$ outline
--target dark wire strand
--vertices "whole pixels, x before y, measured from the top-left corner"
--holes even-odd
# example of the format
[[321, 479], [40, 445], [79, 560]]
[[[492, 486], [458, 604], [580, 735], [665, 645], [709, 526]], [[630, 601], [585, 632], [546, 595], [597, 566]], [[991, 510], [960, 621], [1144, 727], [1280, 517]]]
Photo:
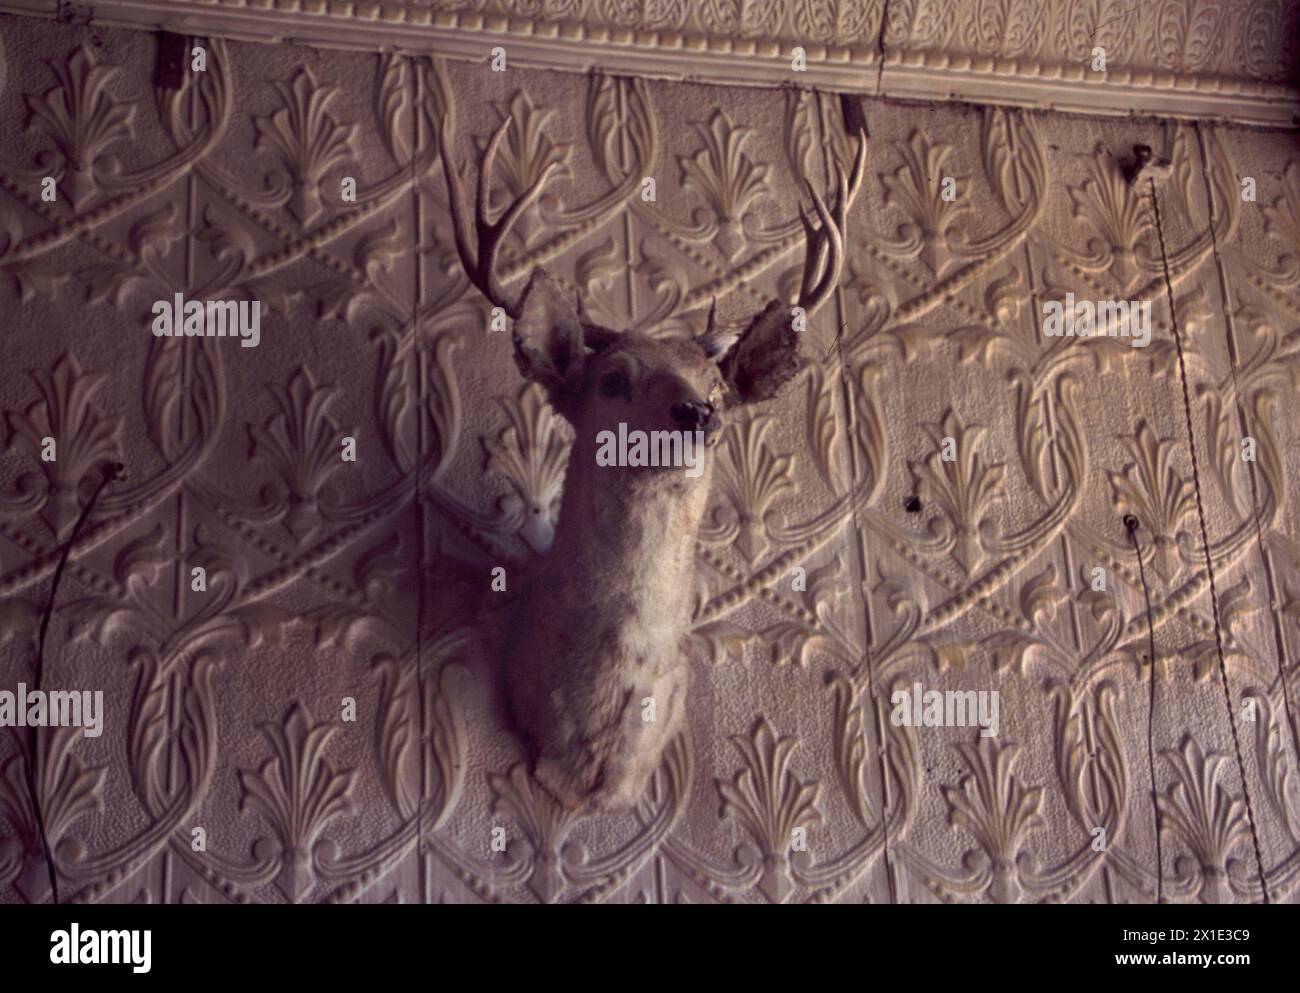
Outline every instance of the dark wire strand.
[[1149, 658], [1150, 668], [1148, 715], [1148, 750], [1149, 772], [1151, 778], [1157, 862], [1157, 881], [1156, 900], [1157, 904], [1163, 903], [1163, 861], [1159, 804], [1156, 782], [1154, 755], [1154, 722], [1156, 691], [1156, 652], [1150, 593], [1146, 579], [1141, 547], [1137, 538], [1138, 520], [1132, 515], [1125, 515], [1124, 523], [1138, 558], [1139, 574], [1144, 595], [1149, 641]]
[[1242, 785], [1247, 816], [1264, 904], [1270, 904], [1266, 875], [1253, 807], [1226, 670], [1214, 569], [1205, 516], [1184, 352], [1178, 325], [1157, 194], [1154, 179], [1149, 181], [1157, 233], [1160, 245], [1167, 299], [1179, 366], [1195, 493], [1210, 593], [1213, 624], [1220, 676], [1230, 730]]
[[[62, 576], [78, 534], [107, 485], [119, 477], [124, 468], [120, 463], [110, 463], [104, 467], [102, 478], [74, 525], [56, 567], [49, 599], [39, 631], [33, 676], [33, 692], [40, 691], [44, 670], [44, 651], [46, 638]], [[26, 765], [26, 779], [51, 889], [52, 902], [56, 905], [60, 902], [55, 861], [49, 844], [41, 801], [35, 774], [39, 728], [33, 726], [28, 729], [28, 753]]]

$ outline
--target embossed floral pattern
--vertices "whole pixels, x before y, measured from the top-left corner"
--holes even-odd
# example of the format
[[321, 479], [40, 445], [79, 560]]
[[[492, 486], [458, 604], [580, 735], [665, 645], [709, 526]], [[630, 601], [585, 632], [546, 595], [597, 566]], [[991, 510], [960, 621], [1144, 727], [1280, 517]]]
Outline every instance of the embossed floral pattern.
[[[43, 656], [49, 685], [105, 689], [105, 734], [41, 733], [32, 761], [62, 893], [67, 901], [248, 902], [1012, 902], [1300, 900], [1300, 773], [1294, 729], [1300, 641], [1300, 535], [1295, 526], [1299, 164], [1291, 134], [1197, 125], [867, 101], [870, 160], [850, 220], [843, 290], [800, 332], [799, 373], [781, 396], [748, 411], [725, 410], [696, 558], [686, 724], [632, 808], [602, 816], [565, 808], [532, 776], [529, 751], [496, 698], [492, 661], [561, 509], [571, 432], [543, 392], [520, 381], [511, 341], [457, 268], [437, 139], [445, 125], [468, 178], [504, 118], [492, 211], [550, 170], [550, 183], [501, 254], [509, 286], [544, 266], [594, 323], [659, 336], [703, 331], [712, 302], [724, 330], [773, 297], [792, 300], [808, 185], [826, 190], [850, 145], [840, 96], [812, 78], [838, 64], [889, 84], [913, 54], [920, 74], [1003, 55], [1032, 72], [1108, 49], [1108, 93], [1125, 94], [1130, 73], [1166, 64], [1174, 87], [1245, 60], [1259, 78], [1278, 79], [1284, 47], [1267, 4], [1156, 4], [1133, 20], [1112, 0], [590, 4], [487, 2], [435, 5], [450, 16], [687, 32], [709, 39], [812, 38], [808, 88], [781, 92], [536, 70], [414, 56], [207, 41], [208, 68], [171, 92], [154, 88], [155, 36], [6, 18], [4, 118], [16, 145], [0, 152], [0, 290], [7, 320], [0, 483], [0, 683], [28, 680], [55, 570], [67, 552]], [[0, 903], [49, 897], [27, 780], [28, 742], [0, 732]], [[1151, 347], [1042, 337], [1041, 302], [1066, 294], [1152, 303]], [[262, 344], [150, 335], [149, 303], [182, 288], [189, 297], [262, 301]], [[999, 691], [1001, 731], [895, 724], [891, 694], [919, 682], [940, 691]], [[1134, 189], [1120, 163], [1142, 141], [1171, 158], [1169, 179]], [[105, 462], [127, 465], [90, 507]], [[783, 58], [743, 57], [789, 82]], [[45, 168], [57, 180], [58, 200], [38, 199]], [[1238, 195], [1247, 171], [1258, 182], [1255, 202]], [[886, 70], [873, 61], [885, 16]], [[355, 200], [335, 192], [354, 171]]]

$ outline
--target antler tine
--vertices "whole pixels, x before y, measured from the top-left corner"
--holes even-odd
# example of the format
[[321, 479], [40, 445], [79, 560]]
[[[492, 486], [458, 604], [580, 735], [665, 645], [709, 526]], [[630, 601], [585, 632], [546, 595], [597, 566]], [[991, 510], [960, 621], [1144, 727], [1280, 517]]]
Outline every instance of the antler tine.
[[[477, 285], [477, 262], [473, 255], [468, 227], [465, 216], [465, 200], [459, 177], [452, 160], [448, 139], [449, 127], [449, 118], [444, 114], [439, 131], [439, 146], [448, 193], [454, 240], [458, 256], [466, 276]], [[479, 290], [486, 292], [481, 285]]]
[[[801, 288], [799, 303], [809, 316], [822, 305], [836, 286], [842, 265], [843, 247], [841, 230], [843, 222], [841, 217], [833, 215], [819, 194], [810, 186], [815, 208], [821, 222], [821, 227], [815, 250], [819, 262], [825, 257], [825, 265], [805, 269], [805, 281]], [[836, 215], [842, 214], [845, 201], [845, 179], [841, 169], [838, 173], [839, 193]], [[815, 285], [808, 285], [809, 276], [820, 270], [821, 274]]]
[[[805, 232], [805, 262], [801, 280], [801, 288], [799, 294], [800, 303], [809, 297], [813, 288], [817, 283], [817, 277], [823, 270], [829, 245], [828, 239], [821, 237], [821, 233], [808, 216], [801, 203], [799, 209], [800, 220]], [[809, 191], [815, 199], [817, 195], [809, 182]]]
[[[495, 222], [488, 223], [488, 204], [491, 176], [498, 146], [513, 118], [508, 116], [494, 135], [486, 150], [480, 176], [478, 219], [480, 235], [479, 255], [489, 284], [497, 295], [504, 298], [504, 292], [496, 275], [496, 255], [504, 236], [521, 214], [531, 206], [539, 196], [552, 171], [560, 164], [554, 160], [546, 166], [530, 186], [506, 208]], [[513, 317], [517, 317], [516, 306], [501, 304]]]
[[458, 176], [451, 162], [447, 142], [447, 120], [444, 115], [440, 144], [451, 204], [453, 231], [459, 257], [468, 278], [493, 305], [501, 307], [512, 317], [519, 317], [519, 301], [507, 295], [496, 273], [496, 257], [504, 236], [522, 213], [536, 200], [557, 162], [550, 163], [524, 193], [510, 204], [496, 221], [489, 221], [491, 181], [497, 151], [512, 121], [511, 115], [506, 117], [493, 134], [485, 150], [477, 184], [475, 207], [475, 248], [470, 248], [463, 193]]
[[858, 145], [853, 166], [850, 174], [848, 196], [850, 207], [860, 188], [865, 172], [867, 144], [867, 137], [865, 131], [860, 129], [858, 133]]
[[865, 173], [866, 151], [866, 134], [860, 130], [858, 134], [858, 146], [853, 166], [848, 178], [840, 166], [836, 166], [837, 187], [834, 211], [830, 210], [809, 182], [809, 188], [820, 222], [820, 229], [814, 229], [801, 205], [800, 213], [807, 237], [807, 252], [799, 300], [807, 315], [811, 315], [829, 296], [839, 281], [844, 255], [844, 236], [847, 225], [847, 213], [859, 190]]
[[480, 235], [491, 227], [488, 221], [491, 181], [497, 151], [512, 120], [512, 115], [507, 115], [493, 133], [486, 146], [477, 182], [476, 205], [476, 220], [479, 226]]

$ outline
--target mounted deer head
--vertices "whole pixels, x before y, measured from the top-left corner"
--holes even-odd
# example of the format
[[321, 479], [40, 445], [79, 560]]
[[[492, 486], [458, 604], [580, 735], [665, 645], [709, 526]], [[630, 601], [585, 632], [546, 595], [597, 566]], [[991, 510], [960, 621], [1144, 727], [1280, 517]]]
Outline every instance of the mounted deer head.
[[[577, 810], [616, 810], [636, 804], [668, 744], [682, 728], [689, 668], [685, 643], [691, 623], [696, 535], [707, 504], [712, 465], [705, 448], [717, 435], [726, 408], [772, 398], [799, 370], [799, 339], [790, 305], [774, 299], [738, 334], [716, 330], [711, 308], [707, 333], [697, 338], [660, 338], [608, 329], [589, 321], [580, 302], [574, 308], [546, 272], [535, 269], [518, 297], [507, 292], [494, 270], [499, 248], [511, 225], [540, 195], [550, 168], [492, 221], [488, 215], [493, 161], [511, 120], [507, 117], [487, 144], [479, 177], [472, 234], [461, 183], [450, 154], [446, 120], [439, 136], [456, 246], [466, 276], [490, 302], [512, 317], [515, 359], [524, 377], [542, 385], [553, 407], [572, 424], [575, 434], [555, 540], [504, 639], [505, 669], [513, 720], [530, 753], [534, 777], [565, 806]], [[830, 208], [809, 183], [816, 221], [800, 211], [806, 237], [806, 257], [797, 304], [809, 318], [837, 287], [843, 262], [846, 216], [862, 181], [867, 149], [862, 134], [850, 177], [837, 168], [838, 192]], [[653, 454], [680, 453], [682, 458], [608, 460], [609, 445], [614, 438], [647, 438]]]

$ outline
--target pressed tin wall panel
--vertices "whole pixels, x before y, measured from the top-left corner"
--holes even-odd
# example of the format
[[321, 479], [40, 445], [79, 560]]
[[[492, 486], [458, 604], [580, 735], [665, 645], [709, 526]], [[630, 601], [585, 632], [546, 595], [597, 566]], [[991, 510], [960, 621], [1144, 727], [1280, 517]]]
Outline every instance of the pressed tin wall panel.
[[769, 87], [777, 74], [791, 85], [941, 101], [965, 100], [1103, 114], [1151, 113], [1191, 119], [1293, 125], [1300, 122], [1297, 57], [1300, 52], [1300, 4], [1295, 0], [744, 0], [635, 2], [608, 0], [276, 0], [0, 0], [0, 9], [104, 26], [135, 26], [198, 35], [420, 54], [432, 49], [454, 58], [476, 60], [503, 43], [517, 66]]
[[[208, 67], [172, 90], [155, 86], [159, 34], [3, 15], [0, 168], [5, 373], [0, 376], [0, 686], [27, 679], [63, 543], [73, 541], [45, 644], [45, 685], [102, 688], [108, 704], [103, 736], [50, 730], [37, 760], [42, 804], [65, 901], [1145, 902], [1295, 901], [1300, 870], [1297, 655], [1300, 650], [1300, 437], [1294, 416], [1300, 360], [1300, 154], [1295, 133], [1183, 122], [1071, 117], [1041, 110], [865, 100], [869, 156], [838, 294], [807, 328], [801, 373], [779, 398], [730, 417], [700, 540], [687, 725], [634, 812], [578, 816], [536, 787], [505, 721], [489, 646], [554, 533], [571, 432], [531, 386], [456, 258], [436, 136], [443, 120], [469, 180], [506, 115], [494, 200], [504, 204], [555, 163], [545, 196], [521, 217], [504, 252], [508, 276], [543, 265], [603, 324], [670, 334], [702, 331], [712, 300], [731, 325], [797, 287], [804, 249], [798, 209], [852, 154], [838, 93], [715, 86], [383, 54], [203, 38]], [[50, 894], [16, 736], [0, 739], [0, 901], [43, 902]], [[261, 342], [153, 337], [150, 306], [175, 294], [260, 300]], [[1042, 304], [1065, 296], [1150, 302], [1152, 343], [1042, 336]], [[893, 725], [890, 694], [915, 685], [999, 693], [999, 733]], [[911, 34], [952, 52], [987, 38], [915, 14]], [[1131, 188], [1122, 165], [1140, 143], [1170, 161], [1165, 179]], [[109, 460], [127, 465], [72, 535]], [[43, 437], [58, 439], [59, 459], [40, 461]], [[1238, 64], [1206, 49], [1197, 67]], [[358, 461], [339, 459], [342, 438], [356, 439]], [[510, 577], [505, 594], [489, 589], [495, 566]]]

